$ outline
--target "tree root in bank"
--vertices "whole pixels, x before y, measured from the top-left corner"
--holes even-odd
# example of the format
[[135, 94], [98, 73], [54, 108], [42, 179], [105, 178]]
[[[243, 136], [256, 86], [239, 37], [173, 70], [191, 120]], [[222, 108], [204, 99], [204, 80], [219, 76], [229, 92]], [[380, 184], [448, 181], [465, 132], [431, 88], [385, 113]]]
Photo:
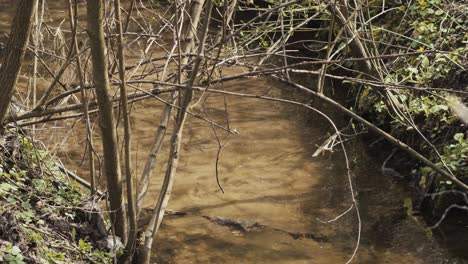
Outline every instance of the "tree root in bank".
[[462, 196], [463, 198], [464, 205], [458, 204], [452, 204], [446, 208], [444, 212], [438, 221], [433, 225], [428, 228], [432, 229], [436, 229], [441, 225], [448, 215], [448, 214], [452, 209], [456, 209], [463, 210], [467, 212], [468, 212], [468, 197], [467, 193], [455, 190], [446, 190], [444, 191], [438, 192], [424, 195], [425, 198], [429, 198], [433, 199], [437, 196], [451, 194], [453, 195], [458, 194]]

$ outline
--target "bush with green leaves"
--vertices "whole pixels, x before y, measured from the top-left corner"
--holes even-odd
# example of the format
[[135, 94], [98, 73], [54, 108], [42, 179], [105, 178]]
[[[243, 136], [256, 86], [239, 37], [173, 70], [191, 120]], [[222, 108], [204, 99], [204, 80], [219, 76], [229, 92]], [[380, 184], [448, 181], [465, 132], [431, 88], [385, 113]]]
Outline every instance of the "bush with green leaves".
[[[377, 47], [381, 53], [397, 53], [420, 52], [412, 55], [403, 56], [385, 61], [389, 74], [385, 76], [385, 82], [408, 87], [413, 87], [417, 89], [401, 89], [393, 93], [405, 115], [410, 120], [406, 120], [389, 108], [387, 102], [378, 94], [368, 87], [364, 88], [360, 95], [359, 100], [360, 111], [365, 112], [380, 125], [385, 125], [393, 135], [404, 140], [411, 139], [412, 144], [439, 166], [449, 170], [463, 181], [468, 182], [466, 158], [466, 127], [455, 115], [451, 106], [451, 100], [456, 96], [461, 96], [461, 101], [466, 100], [466, 83], [468, 79], [466, 70], [468, 49], [468, 21], [465, 16], [468, 11], [468, 4], [461, 1], [431, 0], [419, 0], [410, 2], [392, 3], [387, 9], [396, 8], [373, 24], [373, 36], [381, 44]], [[437, 191], [453, 187], [452, 183], [441, 179], [434, 181]], [[429, 168], [420, 167], [421, 182], [425, 183], [428, 176], [433, 173]], [[440, 155], [435, 152], [434, 147], [439, 151]], [[432, 143], [432, 147], [423, 137]], [[380, 9], [376, 7], [376, 14]]]

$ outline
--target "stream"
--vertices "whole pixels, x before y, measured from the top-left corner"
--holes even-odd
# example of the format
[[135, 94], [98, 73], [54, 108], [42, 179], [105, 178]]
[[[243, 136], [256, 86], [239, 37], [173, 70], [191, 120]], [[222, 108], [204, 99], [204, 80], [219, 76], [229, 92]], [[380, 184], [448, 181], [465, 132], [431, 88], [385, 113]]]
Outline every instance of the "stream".
[[[352, 204], [344, 158], [339, 146], [335, 146], [333, 153], [327, 152], [317, 157], [311, 156], [333, 131], [323, 118], [301, 109], [270, 101], [218, 95], [209, 95], [205, 104], [201, 103], [192, 108], [193, 113], [206, 114], [214, 121], [240, 133], [236, 136], [216, 129], [222, 147], [219, 157], [218, 171], [220, 183], [225, 192], [221, 191], [216, 180], [216, 162], [219, 144], [212, 127], [208, 122], [189, 115], [184, 132], [177, 178], [169, 205], [169, 210], [183, 212], [166, 216], [154, 244], [155, 262], [160, 263], [268, 263], [289, 264], [310, 263], [325, 264], [346, 263], [352, 256], [358, 236], [358, 222], [354, 208], [345, 214]], [[450, 243], [436, 240], [424, 221], [407, 213], [404, 202], [412, 190], [401, 180], [382, 175], [380, 169], [383, 159], [392, 151], [372, 148], [355, 138], [348, 145], [362, 227], [359, 248], [352, 263], [464, 263], [461, 255], [454, 256], [449, 252], [466, 242], [466, 238], [452, 239]], [[45, 142], [51, 152], [60, 157], [66, 166], [84, 177], [88, 177], [87, 160], [83, 157], [85, 150], [84, 120], [77, 121], [57, 121], [38, 127], [35, 136]], [[148, 99], [132, 105], [131, 121], [133, 145], [132, 155], [134, 175], [141, 175], [159, 121], [163, 104], [156, 99]], [[269, 95], [278, 97], [294, 93], [276, 81], [266, 78], [248, 78], [224, 83], [223, 89], [242, 93], [261, 94], [268, 91]], [[168, 150], [167, 137], [153, 177], [145, 204], [146, 209], [154, 206], [158, 196]], [[11, 18], [10, 8], [0, 8], [0, 33], [8, 32], [7, 26]], [[94, 139], [100, 152], [98, 126], [94, 119]], [[18, 87], [27, 87], [27, 81], [22, 78]], [[47, 88], [47, 81], [41, 80], [38, 85]], [[64, 16], [62, 12], [54, 12], [58, 16]]]
[[[181, 157], [169, 209], [183, 214], [168, 215], [164, 220], [154, 246], [157, 263], [346, 263], [354, 249], [358, 233], [358, 224], [354, 209], [331, 223], [322, 223], [340, 215], [352, 205], [343, 155], [336, 145], [334, 153], [312, 158], [313, 154], [333, 131], [323, 118], [300, 109], [269, 101], [217, 95], [207, 97], [205, 110], [198, 105], [191, 110], [206, 114], [215, 122], [226, 126], [226, 105], [230, 129], [238, 131], [239, 135], [233, 135], [217, 130], [222, 147], [219, 159], [219, 179], [225, 193], [221, 191], [216, 182], [216, 161], [219, 145], [210, 124], [192, 116], [188, 118], [184, 132]], [[404, 200], [411, 195], [401, 180], [383, 176], [380, 171], [381, 159], [375, 158], [381, 150], [372, 149], [355, 138], [351, 144], [347, 144], [349, 153], [359, 153], [358, 165], [353, 169], [362, 224], [361, 241], [354, 263], [454, 263], [446, 248], [435, 241], [423, 220], [407, 215]], [[135, 175], [141, 175], [163, 104], [151, 99], [132, 105], [133, 153]], [[53, 130], [44, 133], [51, 147], [68, 167], [83, 175], [87, 175], [87, 162], [83, 162], [84, 136], [83, 124], [81, 122], [71, 128], [57, 124]], [[260, 94], [268, 90], [270, 95], [279, 96], [284, 94], [284, 85], [265, 78], [251, 78], [224, 83], [224, 89], [235, 92]], [[155, 205], [165, 166], [167, 147], [163, 152], [153, 177], [145, 207], [150, 208]], [[99, 135], [95, 132], [95, 143], [100, 141]]]

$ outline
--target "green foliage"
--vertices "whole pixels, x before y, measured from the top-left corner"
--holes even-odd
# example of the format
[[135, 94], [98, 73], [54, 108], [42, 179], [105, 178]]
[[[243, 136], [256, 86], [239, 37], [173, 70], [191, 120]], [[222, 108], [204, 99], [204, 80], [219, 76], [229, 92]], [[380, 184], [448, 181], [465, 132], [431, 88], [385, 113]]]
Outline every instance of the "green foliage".
[[[453, 141], [449, 144], [443, 147], [442, 159], [447, 167], [456, 175], [458, 175], [458, 178], [465, 181], [468, 180], [468, 140], [464, 138], [464, 133], [458, 133], [454, 135]], [[432, 169], [428, 167], [421, 167], [420, 170], [422, 177], [420, 183], [421, 186], [424, 186], [428, 177], [434, 173]], [[441, 190], [451, 189], [453, 184], [451, 180], [441, 179], [437, 182], [440, 189]], [[445, 165], [441, 161], [435, 164], [442, 168]]]
[[26, 224], [27, 224], [31, 223], [34, 218], [36, 217], [35, 213], [36, 212], [31, 209], [31, 207], [28, 201], [22, 202], [22, 210], [17, 211], [15, 216], [17, 220], [18, 220]]
[[17, 189], [17, 187], [11, 184], [6, 182], [2, 182], [1, 184], [0, 182], [0, 196], [5, 196], [8, 192], [12, 191], [16, 191]]
[[50, 248], [44, 248], [40, 253], [41, 258], [42, 258], [47, 261], [47, 263], [59, 264], [60, 263], [66, 263], [67, 259], [65, 254], [61, 252], [58, 252]]
[[[89, 236], [78, 233], [74, 227], [83, 225], [82, 211], [77, 210], [88, 197], [88, 193], [83, 191], [77, 183], [67, 178], [57, 167], [58, 162], [45, 151], [37, 148], [28, 138], [19, 135], [16, 139], [19, 144], [9, 144], [19, 148], [9, 152], [19, 153], [13, 157], [0, 157], [1, 161], [10, 160], [14, 161], [0, 164], [0, 208], [8, 209], [0, 212], [0, 221], [9, 220], [1, 225], [9, 225], [4, 230], [16, 230], [17, 235], [13, 236], [7, 233], [0, 232], [0, 263], [25, 263], [23, 259], [32, 259], [38, 263], [74, 263], [78, 262], [111, 263], [112, 254], [98, 249], [90, 242], [84, 242], [90, 240]], [[73, 230], [70, 235], [64, 234], [62, 228], [72, 228]], [[22, 254], [19, 249], [20, 244], [23, 250]], [[3, 244], [7, 241], [7, 247]], [[47, 232], [38, 231], [43, 230]]]
[[[456, 1], [434, 0], [419, 0], [410, 2], [402, 2], [401, 6], [388, 14], [383, 19], [374, 21], [372, 34], [375, 39], [384, 43], [385, 53], [428, 52], [385, 60], [389, 73], [385, 77], [385, 82], [421, 88], [417, 91], [409, 89], [393, 90], [394, 98], [406, 115], [410, 116], [419, 131], [435, 146], [442, 157], [443, 163], [441, 159], [405, 119], [398, 115], [378, 93], [374, 93], [370, 87], [365, 87], [361, 92], [358, 103], [359, 109], [369, 114], [380, 125], [388, 125], [392, 134], [401, 139], [412, 139], [412, 144], [418, 147], [421, 152], [439, 166], [444, 168], [444, 163], [459, 178], [467, 182], [467, 155], [468, 147], [463, 133], [466, 129], [452, 112], [450, 105], [450, 94], [440, 89], [427, 89], [427, 87], [450, 87], [449, 89], [463, 89], [466, 84], [462, 82], [466, 76], [466, 71], [468, 48], [466, 44], [468, 40], [468, 21], [464, 18], [468, 9], [468, 5]], [[429, 175], [434, 172], [426, 167], [420, 167], [420, 184], [425, 187]], [[436, 188], [440, 190], [454, 187], [450, 181], [441, 180], [436, 182]], [[381, 10], [381, 6], [376, 5], [373, 12], [377, 15]], [[392, 7], [398, 7], [394, 3]]]
[[[443, 151], [442, 158], [451, 171], [462, 177], [466, 180], [468, 176], [468, 139], [465, 139], [463, 133], [458, 133], [454, 135], [454, 142], [450, 144], [443, 147]], [[441, 161], [436, 165], [442, 166]]]
[[89, 243], [84, 242], [84, 240], [80, 239], [79, 242], [79, 250], [84, 253], [85, 253], [89, 252], [92, 248], [91, 244]]
[[[27, 228], [23, 228], [23, 230], [26, 235], [27, 240], [31, 243], [35, 243], [36, 245], [41, 243], [45, 241], [44, 240], [41, 234], [31, 229]], [[40, 220], [36, 222], [39, 225], [44, 225], [44, 221], [42, 220]]]
[[[437, 0], [419, 0], [408, 4], [403, 4], [399, 13], [394, 14], [393, 20], [386, 21], [385, 27], [390, 31], [381, 36], [379, 40], [391, 43], [397, 47], [409, 47], [415, 51], [430, 51], [435, 50], [436, 52], [405, 57], [394, 62], [393, 67], [394, 73], [392, 77], [395, 81], [412, 83], [421, 86], [431, 86], [442, 81], [448, 84], [446, 78], [454, 79], [461, 74], [462, 66], [468, 50], [466, 43], [468, 36], [466, 30], [468, 23], [464, 16], [468, 7], [460, 3]], [[397, 52], [402, 48], [393, 48], [392, 50]], [[393, 32], [398, 33], [397, 38]]]
[[13, 245], [9, 243], [8, 245], [0, 247], [0, 262], [4, 263], [3, 262], [3, 261], [8, 264], [25, 264], [23, 254], [22, 256], [21, 251], [19, 247], [15, 245]]

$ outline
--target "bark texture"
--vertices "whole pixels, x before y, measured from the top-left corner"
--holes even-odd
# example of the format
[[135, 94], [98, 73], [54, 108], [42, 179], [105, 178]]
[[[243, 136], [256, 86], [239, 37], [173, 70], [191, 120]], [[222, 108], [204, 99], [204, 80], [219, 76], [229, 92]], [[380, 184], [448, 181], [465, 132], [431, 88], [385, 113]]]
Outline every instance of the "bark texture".
[[16, 85], [19, 73], [21, 69], [22, 63], [27, 46], [29, 38], [32, 22], [33, 13], [36, 2], [35, 0], [20, 0], [17, 6], [16, 13], [11, 26], [9, 39], [6, 46], [5, 54], [0, 71], [0, 132], [3, 132], [4, 121], [8, 113], [9, 108]]
[[88, 32], [92, 56], [93, 75], [99, 110], [99, 124], [101, 129], [104, 160], [104, 171], [107, 181], [109, 200], [110, 200], [111, 220], [115, 231], [115, 235], [121, 238], [125, 242], [127, 235], [125, 209], [123, 205], [122, 184], [116, 132], [113, 117], [113, 101], [108, 90], [109, 86], [108, 71], [106, 60], [106, 52], [103, 28], [103, 10], [104, 4], [102, 0], [94, 0], [92, 1], [87, 1], [87, 14]]

